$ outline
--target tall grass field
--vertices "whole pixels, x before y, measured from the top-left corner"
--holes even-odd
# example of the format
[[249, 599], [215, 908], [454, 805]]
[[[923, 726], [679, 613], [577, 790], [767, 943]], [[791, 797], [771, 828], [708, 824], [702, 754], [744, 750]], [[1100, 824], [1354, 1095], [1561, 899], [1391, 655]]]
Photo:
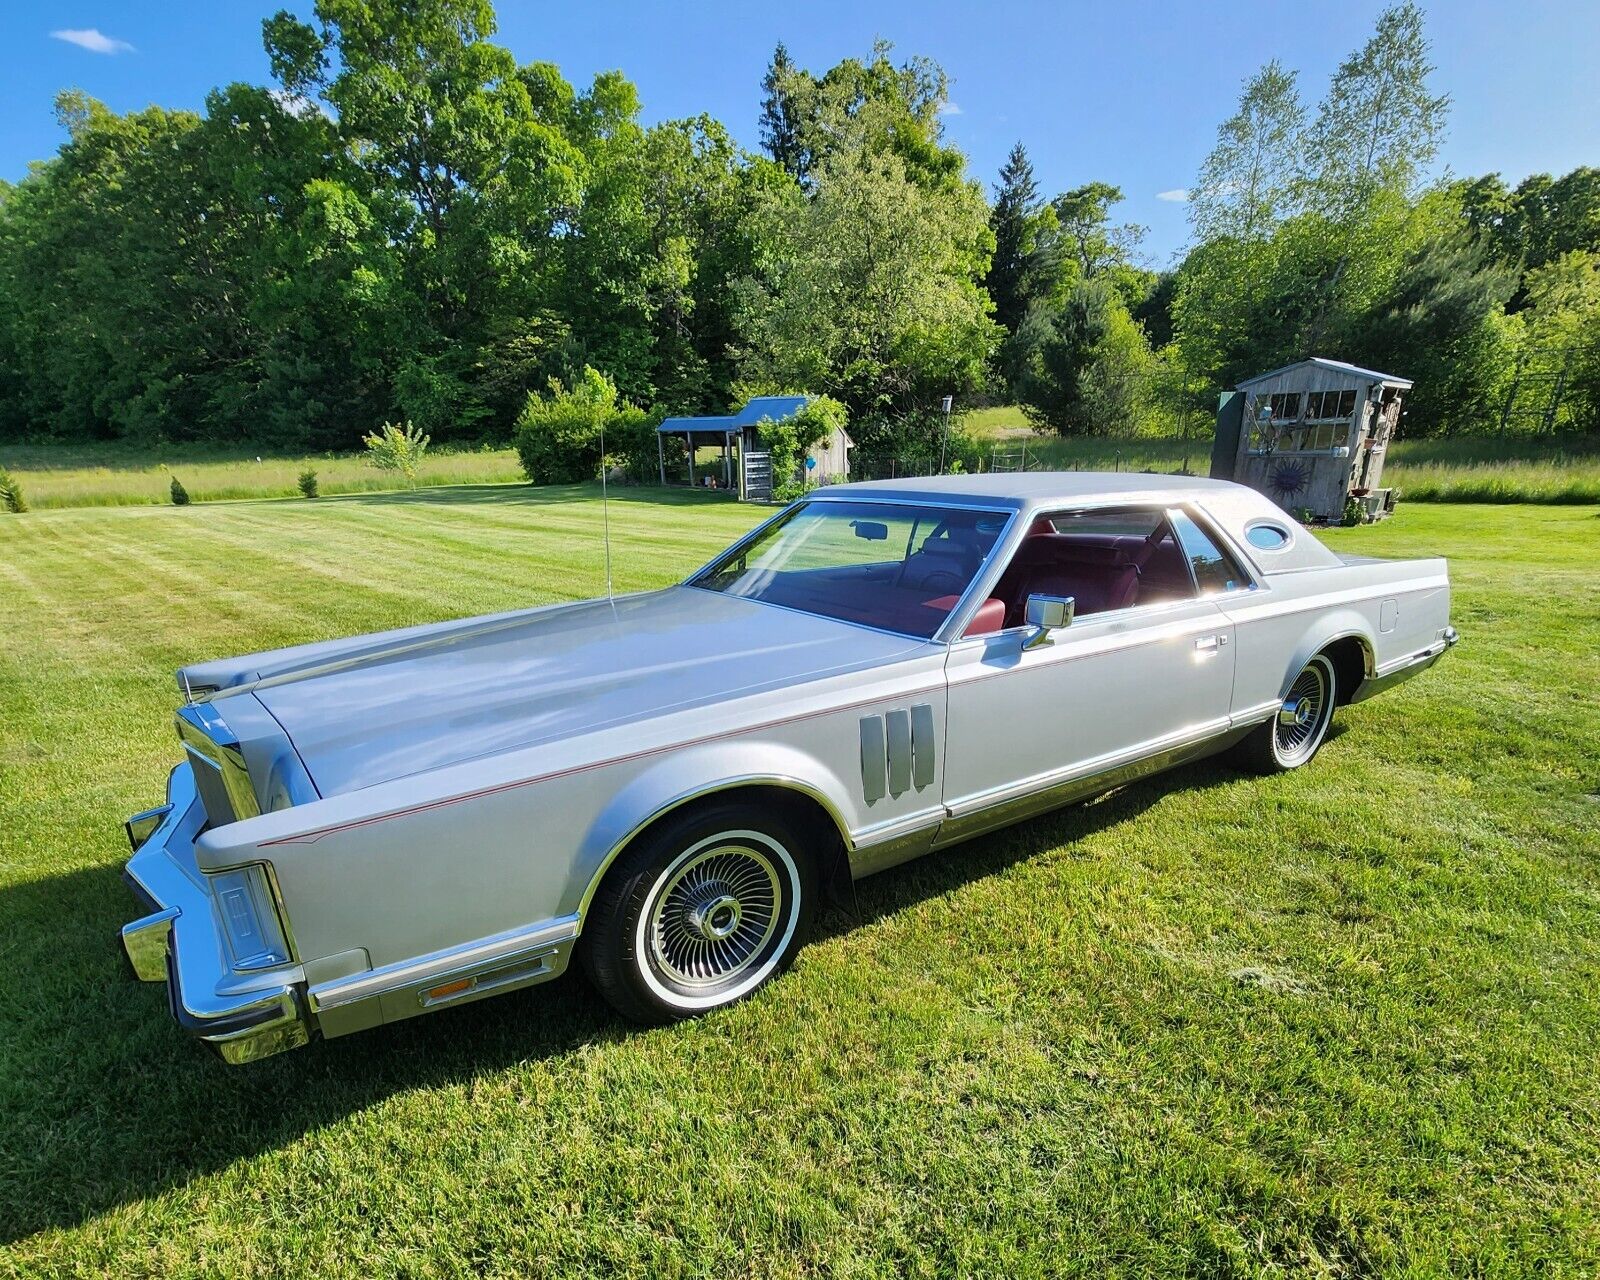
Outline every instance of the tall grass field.
[[[792, 971], [749, 1001], [690, 1024], [643, 1031], [620, 1023], [578, 977], [231, 1068], [174, 1026], [161, 988], [131, 978], [115, 933], [137, 910], [120, 878], [123, 817], [158, 800], [175, 760], [173, 668], [222, 655], [601, 592], [601, 505], [593, 488], [463, 487], [297, 501], [36, 511], [0, 521], [0, 1275], [23, 1277], [793, 1277], [1594, 1276], [1600, 1267], [1600, 684], [1592, 676], [1600, 639], [1600, 520], [1589, 508], [1406, 504], [1386, 523], [1326, 534], [1345, 553], [1449, 556], [1462, 643], [1431, 673], [1338, 715], [1335, 732], [1310, 768], [1265, 780], [1207, 761], [881, 874], [828, 916]], [[621, 591], [670, 583], [767, 513], [708, 495], [611, 497], [612, 552]]]
[[[298, 478], [304, 470], [315, 469], [322, 495], [390, 491], [407, 483], [398, 473], [377, 469], [361, 454], [283, 455], [187, 444], [135, 448], [120, 446], [0, 446], [0, 464], [12, 472], [34, 509], [156, 504], [169, 503], [171, 478], [178, 477], [194, 502], [299, 496]], [[418, 486], [513, 482], [524, 479], [515, 451], [504, 449], [467, 451], [430, 451], [415, 475]]]
[[[133, 448], [109, 444], [96, 446], [0, 446], [0, 467], [8, 468], [35, 509], [168, 503], [172, 477], [180, 479], [193, 501], [297, 497], [300, 472], [315, 468], [322, 495], [389, 491], [405, 484], [396, 473], [377, 470], [360, 454], [288, 456], [193, 445]], [[1401, 490], [1403, 501], [1584, 504], [1600, 502], [1600, 436], [1535, 438], [1474, 437], [1451, 440], [1399, 440], [1390, 447], [1383, 483]], [[997, 453], [1017, 455], [1025, 448], [1028, 469], [1190, 470], [1204, 475], [1209, 466], [1210, 436], [1188, 440], [1153, 437], [1066, 438], [1033, 434], [1018, 408], [974, 410], [959, 421], [983, 443], [983, 466], [992, 466]], [[514, 450], [504, 448], [429, 453], [417, 474], [417, 486], [521, 482], [524, 477]], [[706, 474], [720, 474], [720, 451], [707, 448], [697, 461]]]
[[[1541, 437], [1493, 436], [1397, 440], [1389, 446], [1382, 483], [1399, 490], [1403, 500], [1426, 502], [1600, 504], [1600, 436], [1567, 434]], [[1185, 467], [1202, 475], [1209, 469], [1211, 441], [1209, 425], [1192, 439], [1152, 437], [1065, 438], [1033, 433], [1019, 408], [1001, 407], [974, 411], [962, 418], [962, 425], [984, 443], [986, 462], [998, 452], [1017, 456], [1025, 447], [1028, 469], [1102, 469], [1170, 471]]]

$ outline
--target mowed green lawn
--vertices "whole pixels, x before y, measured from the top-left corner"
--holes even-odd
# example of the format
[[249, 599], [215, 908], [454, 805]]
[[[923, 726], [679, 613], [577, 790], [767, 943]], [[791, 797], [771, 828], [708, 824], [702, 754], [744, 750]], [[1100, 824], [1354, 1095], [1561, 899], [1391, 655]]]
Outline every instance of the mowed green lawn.
[[[1595, 1274], [1600, 1268], [1600, 522], [1593, 507], [1406, 507], [1388, 524], [1326, 535], [1345, 551], [1450, 555], [1463, 643], [1435, 672], [1340, 717], [1339, 731], [1308, 771], [1262, 780], [1207, 762], [885, 874], [859, 886], [859, 919], [835, 910], [794, 971], [752, 1001], [690, 1025], [642, 1032], [618, 1023], [578, 978], [230, 1069], [172, 1026], [161, 989], [132, 981], [114, 939], [133, 906], [119, 878], [123, 816], [156, 800], [174, 758], [171, 669], [191, 660], [449, 616], [590, 595], [602, 589], [598, 502], [592, 490], [488, 489], [326, 500], [44, 512], [0, 522], [0, 1273], [146, 1275], [872, 1275]], [[765, 513], [714, 499], [635, 494], [611, 505], [618, 589], [665, 584]]]

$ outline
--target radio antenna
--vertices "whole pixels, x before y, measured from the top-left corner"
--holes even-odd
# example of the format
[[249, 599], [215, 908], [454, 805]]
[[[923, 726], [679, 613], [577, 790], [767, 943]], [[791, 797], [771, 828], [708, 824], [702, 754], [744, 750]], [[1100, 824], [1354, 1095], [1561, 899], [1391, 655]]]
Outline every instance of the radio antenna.
[[606, 596], [609, 602], [613, 600], [613, 588], [611, 555], [609, 541], [609, 511], [607, 475], [608, 469], [605, 446], [603, 418], [600, 427], [600, 444], [601, 456], [600, 461], [602, 492], [602, 511]]

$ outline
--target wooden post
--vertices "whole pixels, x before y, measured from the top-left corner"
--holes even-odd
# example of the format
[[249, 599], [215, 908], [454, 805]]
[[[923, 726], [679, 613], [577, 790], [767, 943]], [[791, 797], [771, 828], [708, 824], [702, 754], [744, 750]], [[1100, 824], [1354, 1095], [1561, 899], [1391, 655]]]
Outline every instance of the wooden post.
[[658, 463], [661, 486], [665, 487], [667, 482], [666, 480], [664, 460], [664, 444], [662, 438], [662, 433], [657, 431], [658, 445]]
[[693, 488], [695, 484], [693, 430], [686, 432], [686, 441], [688, 445], [688, 470], [690, 487]]

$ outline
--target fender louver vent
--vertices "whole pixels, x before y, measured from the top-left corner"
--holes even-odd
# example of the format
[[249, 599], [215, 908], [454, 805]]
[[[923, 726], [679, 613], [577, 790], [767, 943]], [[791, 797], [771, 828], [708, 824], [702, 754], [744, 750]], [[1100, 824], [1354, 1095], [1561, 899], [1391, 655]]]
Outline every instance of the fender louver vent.
[[932, 784], [935, 776], [935, 725], [931, 704], [917, 704], [908, 709], [898, 709], [881, 716], [867, 716], [860, 719], [861, 767], [864, 797], [869, 805], [886, 796], [897, 797], [914, 788], [920, 790]]

